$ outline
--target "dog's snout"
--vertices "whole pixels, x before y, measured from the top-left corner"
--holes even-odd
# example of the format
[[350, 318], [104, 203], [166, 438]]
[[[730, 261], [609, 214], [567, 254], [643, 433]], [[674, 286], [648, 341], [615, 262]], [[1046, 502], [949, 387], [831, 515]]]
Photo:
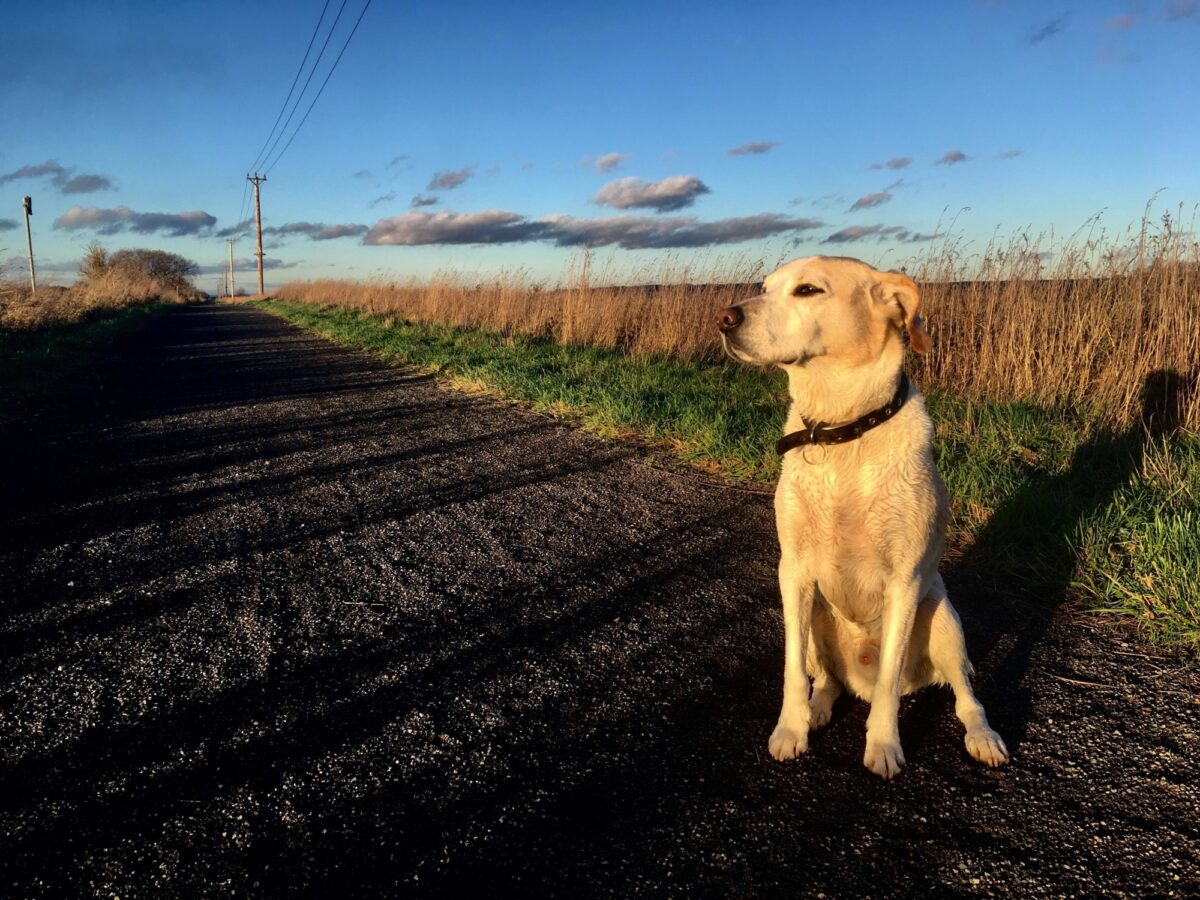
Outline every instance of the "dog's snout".
[[744, 320], [744, 314], [742, 310], [739, 306], [730, 306], [721, 310], [718, 315], [718, 327], [721, 332], [727, 333], [737, 328]]

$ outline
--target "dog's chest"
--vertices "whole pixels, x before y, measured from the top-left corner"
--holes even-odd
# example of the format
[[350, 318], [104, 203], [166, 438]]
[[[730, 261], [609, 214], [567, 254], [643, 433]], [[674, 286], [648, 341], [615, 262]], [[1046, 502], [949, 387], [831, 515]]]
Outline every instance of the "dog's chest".
[[863, 624], [877, 622], [882, 610], [884, 590], [895, 564], [893, 533], [900, 525], [896, 499], [876, 470], [861, 466], [845, 467], [802, 463], [786, 467], [776, 497], [777, 524], [782, 547], [808, 561], [823, 597], [848, 619]]

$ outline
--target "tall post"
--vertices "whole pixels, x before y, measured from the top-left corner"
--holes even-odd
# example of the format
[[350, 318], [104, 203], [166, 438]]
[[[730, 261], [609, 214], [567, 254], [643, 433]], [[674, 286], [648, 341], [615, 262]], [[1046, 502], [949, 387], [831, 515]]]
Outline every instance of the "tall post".
[[229, 295], [232, 299], [235, 293], [235, 286], [233, 246], [234, 242], [231, 238], [227, 242], [229, 246], [229, 258], [228, 281]]
[[261, 214], [259, 184], [267, 180], [265, 176], [253, 175], [253, 177], [247, 176], [254, 186], [257, 239], [258, 281], [258, 294], [261, 296], [265, 294], [263, 267], [263, 260]]
[[31, 197], [25, 196], [23, 200], [24, 217], [27, 236], [28, 255], [31, 285], [31, 290], [32, 294], [36, 295], [36, 280], [29, 218], [32, 213], [32, 208]]

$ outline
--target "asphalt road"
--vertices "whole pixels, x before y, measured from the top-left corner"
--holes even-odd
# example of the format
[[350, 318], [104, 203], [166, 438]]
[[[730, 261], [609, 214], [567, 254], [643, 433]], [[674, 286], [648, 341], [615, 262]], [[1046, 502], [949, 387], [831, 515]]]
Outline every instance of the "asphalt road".
[[1200, 753], [1197, 673], [1062, 607], [1048, 622], [1003, 586], [949, 567], [946, 580], [964, 621], [981, 699], [1013, 754], [1009, 767], [988, 771], [967, 757], [949, 691], [931, 690], [904, 704], [901, 730], [909, 766], [894, 783], [882, 783], [861, 765], [866, 706], [843, 699], [804, 759], [780, 765], [765, 752], [780, 694], [782, 637], [774, 575], [776, 548], [769, 499], [660, 471], [644, 453], [333, 347], [248, 307], [191, 306], [165, 312], [64, 397], [30, 417], [0, 425], [0, 893], [15, 896], [401, 895], [780, 896], [1200, 894]]

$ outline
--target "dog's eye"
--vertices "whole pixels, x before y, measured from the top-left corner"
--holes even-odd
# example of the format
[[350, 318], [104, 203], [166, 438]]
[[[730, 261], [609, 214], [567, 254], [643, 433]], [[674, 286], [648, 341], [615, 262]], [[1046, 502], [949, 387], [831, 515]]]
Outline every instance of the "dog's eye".
[[822, 289], [814, 285], [805, 283], [798, 286], [793, 290], [792, 295], [796, 297], [805, 297], [824, 292]]

